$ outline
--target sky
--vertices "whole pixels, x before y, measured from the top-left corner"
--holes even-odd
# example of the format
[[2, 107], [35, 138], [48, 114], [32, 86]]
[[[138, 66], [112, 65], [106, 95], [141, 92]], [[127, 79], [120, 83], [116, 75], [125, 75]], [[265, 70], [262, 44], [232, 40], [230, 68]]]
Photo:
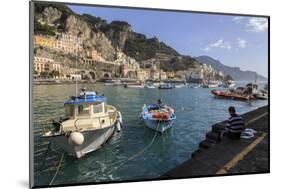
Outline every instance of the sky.
[[97, 7], [87, 6], [71, 5], [70, 8], [75, 12], [79, 14], [87, 13], [105, 19], [109, 22], [116, 20], [125, 21], [129, 23], [132, 27], [133, 31], [144, 34], [149, 38], [156, 36], [161, 41], [175, 49], [180, 53], [184, 55], [196, 56], [207, 55], [215, 59], [220, 60], [223, 64], [234, 67], [239, 67], [243, 70], [255, 71], [266, 77], [268, 76], [268, 22], [267, 18], [259, 17], [229, 15], [208, 14], [185, 12], [158, 11], [154, 10], [129, 9], [121, 8]]

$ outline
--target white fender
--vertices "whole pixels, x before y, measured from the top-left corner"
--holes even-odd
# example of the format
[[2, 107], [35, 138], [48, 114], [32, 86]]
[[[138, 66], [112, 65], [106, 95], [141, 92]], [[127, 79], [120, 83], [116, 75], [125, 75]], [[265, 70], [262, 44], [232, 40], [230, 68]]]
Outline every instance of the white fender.
[[71, 133], [68, 139], [69, 144], [79, 145], [83, 144], [84, 140], [84, 137], [82, 133], [78, 132], [71, 132]]
[[119, 121], [116, 122], [117, 132], [120, 132], [121, 130], [121, 125]]
[[116, 123], [117, 131], [120, 132], [123, 124], [122, 116], [120, 112], [118, 110], [117, 115], [117, 122]]
[[117, 118], [121, 125], [123, 124], [122, 115], [120, 111], [118, 111], [117, 114]]

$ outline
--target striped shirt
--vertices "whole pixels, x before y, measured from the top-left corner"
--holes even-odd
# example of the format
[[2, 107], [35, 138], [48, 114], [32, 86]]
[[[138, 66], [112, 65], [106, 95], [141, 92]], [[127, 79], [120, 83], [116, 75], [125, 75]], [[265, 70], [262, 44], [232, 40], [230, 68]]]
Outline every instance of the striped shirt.
[[227, 122], [228, 122], [228, 126], [227, 127], [230, 131], [232, 133], [240, 133], [244, 130], [245, 126], [244, 122], [241, 116], [239, 116], [235, 114], [236, 115], [233, 115], [229, 118]]

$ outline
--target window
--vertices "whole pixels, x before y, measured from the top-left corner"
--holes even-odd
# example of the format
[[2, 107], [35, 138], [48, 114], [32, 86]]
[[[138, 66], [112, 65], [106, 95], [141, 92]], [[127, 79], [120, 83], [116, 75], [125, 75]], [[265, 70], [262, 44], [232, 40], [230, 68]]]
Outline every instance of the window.
[[79, 105], [78, 108], [78, 113], [79, 117], [81, 115], [89, 115], [89, 105], [83, 104], [85, 105]]
[[72, 105], [66, 105], [65, 108], [65, 116], [68, 117], [74, 116], [74, 106]]
[[99, 103], [101, 104], [94, 105], [93, 112], [96, 113], [102, 113], [103, 111], [103, 103]]

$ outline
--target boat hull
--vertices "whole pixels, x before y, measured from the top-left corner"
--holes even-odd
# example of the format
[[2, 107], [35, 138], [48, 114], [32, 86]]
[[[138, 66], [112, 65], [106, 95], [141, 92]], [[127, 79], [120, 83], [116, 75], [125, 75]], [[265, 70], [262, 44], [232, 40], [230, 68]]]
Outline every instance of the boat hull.
[[73, 156], [76, 158], [80, 158], [88, 153], [92, 152], [101, 148], [104, 143], [109, 140], [114, 133], [116, 128], [114, 123], [114, 125], [113, 125], [109, 127], [91, 131], [87, 131], [83, 132], [82, 133], [84, 137], [84, 141], [83, 144], [79, 145], [70, 144], [67, 136], [63, 135], [48, 137], [51, 141], [59, 146], [71, 156]]
[[266, 100], [268, 99], [268, 94], [255, 94], [254, 96], [257, 98], [255, 99]]
[[136, 85], [138, 84], [134, 85], [133, 84], [129, 85], [128, 84], [123, 87], [128, 88], [144, 88], [144, 85]]
[[144, 120], [146, 127], [150, 128], [151, 129], [159, 132], [162, 133], [168, 129], [172, 127], [174, 120], [162, 121], [164, 120], [156, 120], [144, 119]]
[[227, 94], [227, 93], [215, 90], [212, 90], [211, 92], [215, 97], [219, 98], [223, 98], [237, 100], [245, 101], [249, 100], [253, 100], [256, 99], [251, 96], [244, 96], [231, 94]]

